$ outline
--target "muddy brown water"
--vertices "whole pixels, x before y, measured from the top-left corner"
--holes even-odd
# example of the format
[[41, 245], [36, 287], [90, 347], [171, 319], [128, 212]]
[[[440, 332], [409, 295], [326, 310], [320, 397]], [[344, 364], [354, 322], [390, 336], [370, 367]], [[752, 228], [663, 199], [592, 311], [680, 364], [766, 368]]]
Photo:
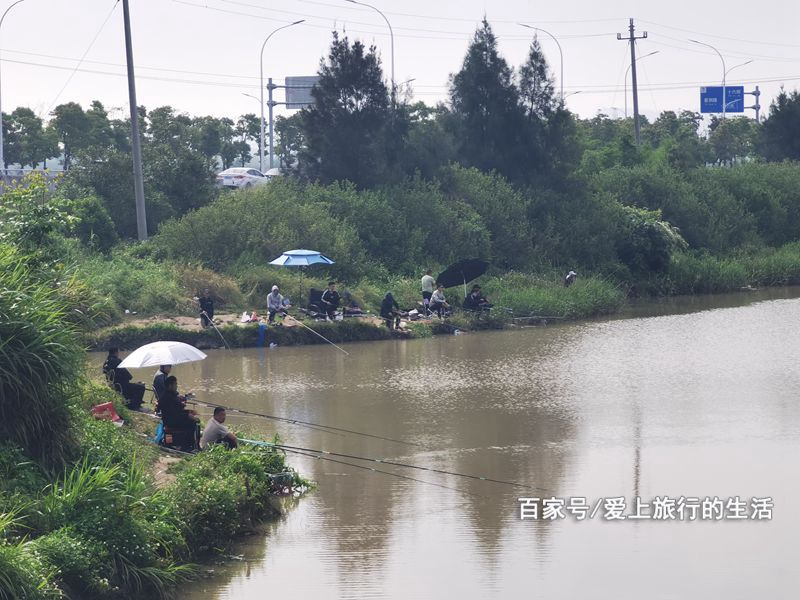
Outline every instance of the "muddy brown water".
[[[798, 566], [800, 430], [800, 290], [786, 289], [635, 305], [622, 318], [420, 340], [347, 345], [350, 357], [326, 346], [212, 351], [205, 362], [175, 368], [183, 389], [194, 388], [201, 399], [244, 409], [344, 427], [413, 442], [411, 447], [353, 435], [342, 436], [250, 418], [230, 418], [234, 426], [269, 435], [277, 431], [292, 445], [377, 457], [528, 484], [530, 489], [381, 466], [440, 487], [292, 455], [289, 462], [320, 486], [263, 533], [246, 539], [232, 550], [240, 559], [214, 565], [214, 576], [185, 587], [181, 600], [283, 597], [324, 599], [649, 598], [796, 598], [800, 587]], [[721, 519], [605, 519], [605, 498], [624, 497], [630, 514], [636, 496], [652, 506], [654, 498], [773, 498], [772, 519]], [[519, 497], [585, 498], [590, 508], [601, 502], [595, 517], [521, 521]]]

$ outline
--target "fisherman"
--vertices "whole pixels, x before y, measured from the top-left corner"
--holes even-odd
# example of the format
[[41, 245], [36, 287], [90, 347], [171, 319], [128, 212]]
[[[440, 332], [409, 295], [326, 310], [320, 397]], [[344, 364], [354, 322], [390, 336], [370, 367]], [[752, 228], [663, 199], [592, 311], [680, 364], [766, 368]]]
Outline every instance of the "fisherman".
[[203, 431], [199, 444], [201, 449], [205, 449], [211, 445], [219, 443], [223, 443], [230, 449], [238, 447], [238, 441], [236, 437], [224, 424], [226, 417], [226, 411], [224, 407], [215, 407], [212, 418], [207, 423]]
[[474, 284], [471, 291], [464, 300], [462, 306], [463, 310], [479, 313], [486, 311], [492, 308], [493, 305], [482, 295], [480, 285]]
[[577, 273], [574, 271], [570, 270], [566, 276], [565, 275], [564, 283], [564, 287], [568, 287], [572, 285], [575, 281], [577, 277]]
[[391, 292], [387, 292], [381, 304], [380, 311], [380, 315], [385, 321], [387, 326], [390, 330], [395, 329], [399, 329], [401, 320], [400, 313], [400, 309], [398, 304], [394, 298]]
[[214, 313], [214, 302], [211, 296], [208, 288], [205, 288], [202, 295], [198, 299], [199, 306], [200, 310], [201, 324], [203, 328], [206, 328], [213, 323]]
[[427, 316], [431, 313], [429, 308], [430, 302], [434, 289], [435, 281], [432, 275], [432, 269], [427, 269], [421, 280], [422, 295], [423, 301], [423, 314]]
[[268, 320], [269, 324], [274, 324], [275, 315], [279, 312], [285, 314], [287, 309], [290, 307], [283, 295], [280, 294], [279, 288], [277, 285], [273, 285], [270, 293], [268, 296], [267, 306], [269, 315]]
[[102, 369], [107, 379], [118, 392], [122, 395], [126, 402], [126, 406], [133, 410], [139, 410], [143, 403], [143, 399], [146, 388], [144, 384], [131, 382], [133, 376], [127, 369], [118, 367], [122, 361], [118, 355], [120, 350], [116, 347], [110, 347], [108, 351], [108, 355], [103, 365]]
[[159, 400], [159, 405], [162, 418], [165, 428], [169, 428], [173, 434], [177, 434], [181, 439], [175, 443], [184, 449], [192, 450], [196, 448], [199, 435], [199, 418], [195, 412], [185, 408], [185, 399], [178, 394], [178, 384], [176, 376], [169, 376], [164, 380], [165, 390], [163, 395]]
[[440, 284], [432, 294], [432, 295], [429, 307], [431, 312], [436, 312], [440, 319], [443, 315], [443, 311], [450, 308], [450, 306], [447, 302], [444, 293], [444, 286]]
[[153, 388], [157, 402], [159, 401], [166, 391], [165, 381], [171, 371], [172, 365], [161, 365], [154, 377], [153, 382]]
[[332, 320], [334, 319], [341, 300], [340, 296], [336, 290], [336, 281], [329, 281], [327, 289], [323, 293], [321, 297], [321, 302], [328, 319]]

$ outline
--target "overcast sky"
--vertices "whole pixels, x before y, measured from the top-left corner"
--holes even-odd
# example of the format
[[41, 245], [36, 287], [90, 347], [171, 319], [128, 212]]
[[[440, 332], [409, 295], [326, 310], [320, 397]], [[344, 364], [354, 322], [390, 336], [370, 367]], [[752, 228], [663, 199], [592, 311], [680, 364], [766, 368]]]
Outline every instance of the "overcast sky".
[[[485, 13], [499, 39], [501, 53], [514, 68], [525, 60], [532, 32], [517, 25], [519, 21], [546, 29], [560, 40], [563, 49], [565, 94], [569, 108], [584, 118], [601, 112], [621, 116], [624, 108], [623, 78], [631, 57], [626, 42], [615, 39], [618, 32], [627, 34], [628, 18], [634, 16], [638, 33], [648, 31], [648, 38], [637, 43], [638, 55], [659, 52], [638, 61], [641, 111], [651, 117], [664, 110], [699, 109], [699, 85], [720, 85], [723, 65], [713, 50], [687, 41], [691, 38], [717, 46], [730, 68], [750, 60], [754, 62], [729, 72], [728, 85], [761, 86], [764, 111], [783, 84], [788, 90], [800, 87], [800, 2], [785, 0], [751, 1], [674, 0], [666, 2], [610, 1], [534, 2], [519, 0], [373, 0], [373, 4], [384, 12], [394, 28], [396, 82], [412, 79], [415, 98], [432, 104], [446, 99], [448, 75], [459, 69], [470, 38]], [[337, 0], [131, 0], [134, 46], [139, 104], [151, 108], [165, 104], [194, 115], [234, 116], [259, 110], [258, 102], [242, 94], [259, 92], [259, 50], [266, 36], [277, 27], [302, 18], [306, 22], [277, 33], [265, 47], [265, 74], [281, 81], [287, 76], [314, 74], [336, 28], [379, 48], [388, 80], [391, 55], [388, 28], [376, 11]], [[0, 31], [2, 55], [2, 105], [5, 113], [22, 104], [45, 116], [58, 102], [77, 101], [86, 106], [95, 98], [120, 117], [127, 102], [122, 6], [114, 0], [26, 0], [9, 11]], [[555, 75], [561, 70], [557, 46], [545, 33], [539, 37]], [[0, 10], [10, 5], [10, 0], [0, 0]]]

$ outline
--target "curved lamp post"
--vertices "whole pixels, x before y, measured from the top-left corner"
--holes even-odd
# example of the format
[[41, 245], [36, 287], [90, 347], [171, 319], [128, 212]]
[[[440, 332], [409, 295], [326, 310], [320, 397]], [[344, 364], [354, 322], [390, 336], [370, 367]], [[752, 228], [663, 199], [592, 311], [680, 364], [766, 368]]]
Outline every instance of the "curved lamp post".
[[[263, 164], [265, 141], [265, 128], [264, 105], [264, 75], [263, 70], [264, 50], [269, 39], [276, 33], [281, 30], [304, 22], [304, 20], [299, 20], [294, 22], [277, 28], [270, 33], [263, 42], [260, 53], [260, 97], [261, 111], [260, 134], [259, 163], [259, 170], [264, 173]], [[272, 148], [272, 134], [270, 140], [270, 148]], [[272, 161], [272, 152], [270, 149], [270, 161]], [[272, 110], [271, 105], [269, 110]]]
[[[0, 168], [3, 175], [6, 173], [4, 157], [4, 138], [3, 134], [2, 111], [1, 95], [0, 98]], [[0, 18], [0, 29], [2, 28], [2, 24], [5, 18], [11, 9], [25, 0], [16, 0], [6, 9]]]

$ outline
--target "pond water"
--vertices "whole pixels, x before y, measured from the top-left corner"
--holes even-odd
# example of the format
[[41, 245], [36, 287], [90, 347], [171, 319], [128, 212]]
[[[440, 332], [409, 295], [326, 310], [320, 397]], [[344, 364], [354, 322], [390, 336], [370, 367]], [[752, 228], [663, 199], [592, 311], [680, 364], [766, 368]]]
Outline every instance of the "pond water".
[[[185, 587], [182, 600], [282, 597], [325, 599], [356, 598], [425, 599], [563, 598], [674, 599], [697, 598], [796, 598], [800, 585], [797, 544], [800, 527], [798, 466], [800, 462], [800, 301], [796, 289], [633, 305], [623, 318], [410, 341], [349, 344], [347, 357], [330, 346], [214, 351], [205, 362], [175, 368], [182, 389], [194, 388], [201, 400], [409, 441], [406, 445], [350, 434], [340, 435], [252, 418], [228, 417], [234, 425], [269, 436], [277, 430], [287, 444], [374, 457], [525, 484], [523, 488], [441, 474], [362, 463], [419, 480], [410, 480], [289, 454], [290, 463], [320, 486], [258, 536], [249, 537], [233, 550], [242, 559], [215, 566], [215, 576]], [[724, 519], [666, 519], [607, 519], [608, 498], [625, 498], [627, 515], [640, 497], [645, 515], [682, 497], [684, 507], [708, 497], [725, 501]], [[579, 520], [567, 510], [565, 519], [520, 519], [520, 497], [556, 498], [575, 508], [583, 497], [595, 515]], [[772, 498], [772, 518], [736, 520], [736, 495], [749, 505], [752, 498]]]

